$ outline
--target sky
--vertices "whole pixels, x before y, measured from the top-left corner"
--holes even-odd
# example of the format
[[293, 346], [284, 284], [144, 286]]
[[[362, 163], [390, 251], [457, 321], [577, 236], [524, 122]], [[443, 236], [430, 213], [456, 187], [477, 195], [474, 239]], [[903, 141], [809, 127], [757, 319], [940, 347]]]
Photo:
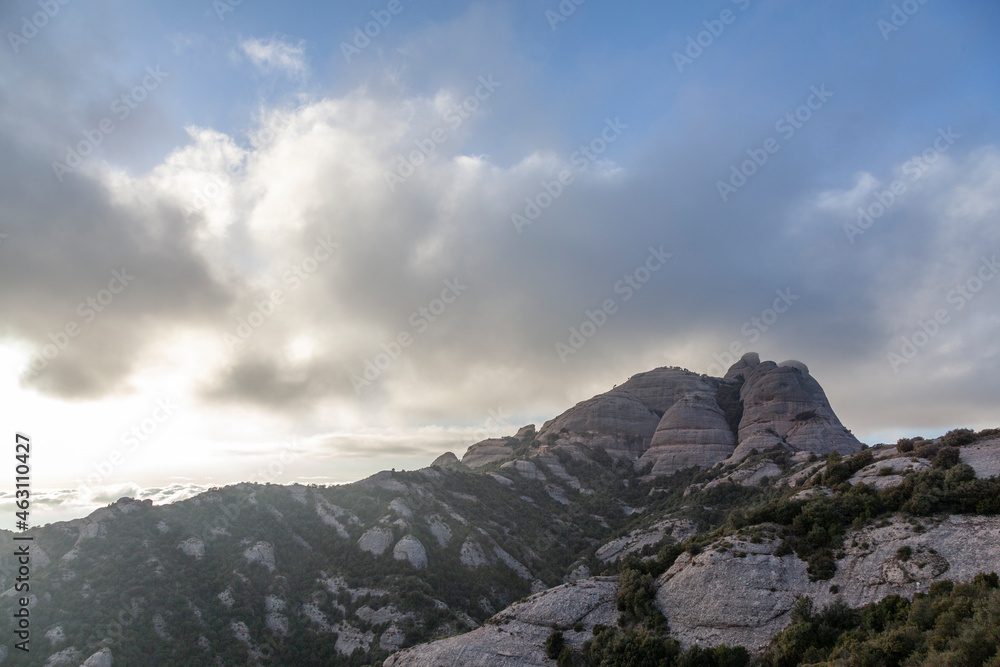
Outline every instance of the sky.
[[[169, 502], [210, 487], [243, 481], [340, 484], [386, 469], [422, 468], [441, 453], [543, 421], [643, 370], [672, 365], [718, 376], [745, 351], [806, 362], [844, 424], [868, 444], [968, 427], [1000, 427], [1000, 78], [1000, 4], [983, 0], [844, 1], [720, 0], [705, 3], [580, 1], [490, 2], [383, 0], [340, 3], [180, 0], [170, 3], [63, 0], [9, 0], [0, 11], [0, 435], [30, 437], [31, 524], [76, 517], [125, 495]], [[13, 526], [13, 461], [0, 494], [0, 527]]]

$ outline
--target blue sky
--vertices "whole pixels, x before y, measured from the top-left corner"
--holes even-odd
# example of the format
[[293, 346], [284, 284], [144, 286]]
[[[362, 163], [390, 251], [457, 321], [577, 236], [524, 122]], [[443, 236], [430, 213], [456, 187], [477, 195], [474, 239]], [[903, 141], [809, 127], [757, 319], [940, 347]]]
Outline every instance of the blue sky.
[[[33, 432], [40, 442], [35, 480], [54, 518], [127, 494], [170, 499], [209, 485], [241, 481], [272, 464], [278, 442], [296, 452], [272, 481], [347, 482], [383, 468], [423, 466], [441, 452], [543, 420], [641, 370], [669, 364], [718, 375], [730, 346], [808, 363], [844, 423], [867, 442], [997, 424], [1000, 288], [990, 259], [1000, 250], [1000, 81], [996, 76], [1000, 8], [995, 2], [858, 2], [564, 3], [565, 21], [553, 22], [561, 3], [441, 2], [358, 3], [69, 2], [63, 6], [18, 0], [0, 7], [0, 151], [0, 359], [5, 431]], [[631, 294], [615, 288], [660, 247], [671, 257]], [[559, 351], [608, 299], [615, 310], [579, 350]], [[392, 18], [349, 62], [341, 48], [374, 18]], [[43, 353], [70, 323], [80, 328], [50, 359]], [[120, 292], [102, 291], [122, 268], [136, 275]], [[781, 316], [768, 312], [779, 291], [796, 295]], [[410, 340], [380, 370], [369, 367], [406, 335]], [[128, 432], [145, 424], [141, 447], [122, 453]], [[91, 318], [77, 307], [89, 297], [108, 300]], [[161, 421], [150, 416], [168, 398], [181, 406]], [[71, 166], [66, 153], [81, 147], [89, 154]], [[878, 214], [859, 228], [859, 209]]]

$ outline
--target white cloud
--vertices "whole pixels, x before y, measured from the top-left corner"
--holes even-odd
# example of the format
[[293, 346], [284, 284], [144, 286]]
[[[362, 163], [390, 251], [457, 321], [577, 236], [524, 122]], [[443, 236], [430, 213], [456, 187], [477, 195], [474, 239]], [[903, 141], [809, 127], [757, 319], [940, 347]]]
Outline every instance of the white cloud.
[[275, 71], [283, 71], [290, 77], [294, 79], [301, 79], [306, 75], [307, 67], [305, 60], [304, 44], [301, 42], [296, 45], [283, 41], [274, 36], [266, 40], [253, 38], [243, 40], [240, 44], [240, 48], [255, 66], [266, 72]]

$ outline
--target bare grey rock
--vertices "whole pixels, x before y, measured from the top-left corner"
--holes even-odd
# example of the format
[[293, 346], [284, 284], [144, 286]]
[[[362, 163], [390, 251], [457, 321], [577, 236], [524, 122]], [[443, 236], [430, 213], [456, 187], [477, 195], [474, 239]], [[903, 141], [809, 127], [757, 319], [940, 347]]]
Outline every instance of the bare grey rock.
[[518, 460], [505, 463], [499, 468], [509, 473], [513, 472], [528, 480], [546, 481], [546, 476], [530, 461]]
[[458, 457], [452, 452], [446, 452], [435, 459], [430, 465], [432, 467], [436, 466], [445, 467], [449, 465], [453, 465], [459, 463]]
[[782, 473], [781, 468], [771, 461], [763, 461], [756, 464], [748, 465], [709, 482], [703, 488], [707, 490], [726, 482], [748, 487], [758, 486], [766, 479], [777, 479]]
[[113, 663], [113, 656], [110, 648], [105, 647], [90, 656], [82, 663], [81, 667], [112, 667]]
[[833, 492], [830, 488], [821, 486], [813, 486], [805, 489], [791, 496], [791, 500], [807, 500], [818, 497], [829, 497], [833, 495]]
[[426, 551], [423, 545], [418, 539], [411, 535], [406, 535], [395, 546], [393, 550], [393, 556], [395, 560], [406, 560], [414, 567], [420, 569], [426, 568], [428, 563]]
[[692, 394], [713, 394], [716, 388], [711, 379], [679, 368], [659, 368], [648, 372], [635, 375], [625, 383], [611, 391], [584, 401], [544, 424], [537, 436], [539, 441], [545, 444], [577, 443], [604, 448], [610, 455], [635, 458], [648, 448], [661, 418], [679, 399]]
[[533, 423], [520, 428], [516, 433], [514, 437], [523, 443], [528, 442], [536, 436], [536, 427]]
[[[471, 632], [410, 648], [389, 657], [383, 662], [384, 667], [407, 667], [433, 665], [460, 665], [472, 667], [503, 665], [513, 667], [539, 667], [552, 665], [553, 661], [546, 657], [545, 642], [554, 627], [562, 627], [565, 644], [576, 649], [593, 637], [593, 627], [598, 624], [615, 626], [619, 613], [616, 607], [617, 577], [602, 577], [582, 580], [543, 591], [509, 607], [493, 617], [488, 623]], [[578, 623], [584, 627], [580, 633], [571, 629]]]
[[364, 632], [344, 620], [332, 627], [338, 636], [335, 645], [335, 650], [342, 655], [349, 656], [354, 652], [358, 650], [363, 652], [367, 652], [375, 637], [374, 633], [370, 631]]
[[1000, 475], [1000, 438], [965, 446], [960, 449], [960, 458], [962, 462], [971, 466], [975, 471], [978, 478], [985, 478]]
[[470, 446], [462, 458], [462, 463], [471, 468], [475, 468], [483, 466], [493, 462], [505, 459], [513, 455], [513, 449], [506, 440], [500, 439], [487, 439]]
[[405, 642], [405, 632], [398, 626], [394, 623], [387, 628], [382, 634], [379, 639], [379, 646], [384, 650], [391, 651], [396, 650]]
[[472, 568], [477, 568], [488, 564], [489, 562], [482, 548], [478, 542], [469, 536], [463, 543], [460, 550], [460, 558], [461, 562], [465, 567]]
[[439, 546], [444, 547], [448, 544], [452, 536], [452, 531], [450, 527], [441, 516], [435, 514], [426, 518], [429, 527], [432, 534], [438, 542]]
[[[1000, 571], [1000, 517], [952, 516], [938, 521], [926, 520], [923, 532], [915, 532], [909, 523], [899, 519], [882, 528], [873, 526], [849, 531], [845, 539], [845, 557], [839, 560], [837, 572], [831, 580], [810, 583], [805, 563], [793, 554], [779, 557], [774, 554], [780, 541], [766, 539], [757, 545], [744, 538], [727, 537], [693, 557], [685, 552], [657, 582], [656, 604], [668, 618], [673, 636], [686, 646], [696, 643], [703, 645], [738, 644], [757, 650], [790, 621], [789, 614], [797, 595], [808, 595], [822, 608], [838, 597], [853, 608], [896, 594], [910, 598], [939, 579], [968, 580], [981, 572]], [[913, 555], [908, 560], [899, 557], [899, 548], [909, 546]], [[721, 542], [730, 542], [730, 548], [720, 551]]]
[[582, 402], [543, 426], [539, 434], [539, 440], [544, 443], [564, 444], [575, 443], [604, 449], [613, 456], [624, 456], [632, 458], [642, 453], [648, 446], [659, 422], [660, 416], [653, 412], [639, 399], [629, 394], [615, 391], [597, 396]]
[[182, 550], [185, 555], [193, 557], [197, 560], [199, 560], [205, 556], [206, 550], [204, 542], [200, 539], [196, 537], [192, 537], [178, 544], [178, 548]]
[[412, 511], [403, 498], [397, 498], [390, 502], [388, 508], [403, 517], [408, 518], [412, 518], [413, 514]]
[[878, 490], [890, 488], [901, 485], [906, 475], [922, 471], [931, 467], [931, 462], [926, 459], [913, 457], [897, 457], [886, 460], [878, 461], [858, 471], [848, 480], [850, 484], [863, 483]]
[[264, 541], [260, 541], [255, 544], [244, 551], [243, 555], [246, 560], [251, 563], [260, 563], [272, 572], [276, 570], [273, 546], [269, 543]]
[[728, 465], [736, 464], [757, 453], [767, 452], [776, 448], [785, 449], [791, 449], [790, 445], [785, 442], [770, 428], [766, 428], [741, 439], [731, 456], [724, 462]]
[[739, 442], [743, 444], [753, 437], [771, 433], [796, 449], [825, 454], [835, 451], [845, 455], [862, 449], [861, 444], [841, 423], [830, 406], [826, 396], [819, 384], [800, 364], [779, 366], [769, 361], [758, 364], [750, 373], [740, 392], [744, 410], [739, 427]]
[[649, 448], [637, 461], [637, 468], [653, 462], [651, 476], [670, 475], [683, 468], [698, 466], [708, 468], [730, 456], [736, 445], [736, 439], [727, 422], [724, 414], [710, 393], [693, 393], [680, 398], [668, 409], [659, 422]]
[[657, 544], [665, 538], [669, 537], [675, 542], [683, 540], [697, 532], [697, 526], [694, 521], [687, 519], [665, 519], [657, 522], [647, 527], [634, 530], [627, 535], [612, 540], [601, 546], [596, 552], [596, 557], [604, 563], [615, 562], [633, 553], [640, 552], [643, 548]]
[[388, 547], [392, 544], [393, 538], [392, 530], [384, 527], [373, 527], [364, 533], [359, 539], [357, 543], [359, 548], [376, 556], [382, 555]]
[[495, 473], [491, 472], [486, 474], [499, 483], [503, 485], [508, 487], [512, 487], [515, 483], [511, 479], [502, 475]]
[[523, 579], [530, 580], [533, 578], [530, 572], [525, 566], [498, 545], [493, 548], [494, 553], [500, 561], [504, 563], [508, 567], [512, 569]]
[[760, 359], [758, 353], [752, 352], [748, 352], [742, 356], [742, 358], [730, 367], [725, 375], [725, 379], [734, 379], [745, 380], [756, 366], [760, 364]]

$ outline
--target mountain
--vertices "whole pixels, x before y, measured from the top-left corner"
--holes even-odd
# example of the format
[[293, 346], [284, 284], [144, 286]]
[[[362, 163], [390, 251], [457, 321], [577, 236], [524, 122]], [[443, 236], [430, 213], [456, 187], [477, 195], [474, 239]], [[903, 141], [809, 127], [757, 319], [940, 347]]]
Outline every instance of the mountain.
[[[819, 384], [800, 361], [768, 362], [748, 353], [720, 379], [676, 368], [656, 368], [575, 406], [541, 426], [472, 445], [461, 459], [447, 452], [421, 471], [388, 471], [343, 486], [241, 484], [215, 489], [188, 500], [163, 506], [124, 498], [84, 518], [33, 529], [30, 602], [31, 653], [16, 656], [17, 665], [548, 665], [607, 664], [640, 656], [640, 664], [743, 664], [752, 656], [791, 665], [808, 653], [816, 663], [845, 648], [836, 641], [876, 646], [896, 626], [849, 626], [876, 604], [915, 605], [931, 593], [951, 603], [952, 635], [911, 642], [909, 650], [946, 651], [989, 618], [993, 579], [976, 576], [1000, 570], [1000, 431], [954, 431], [941, 438], [865, 448], [839, 421]], [[13, 587], [18, 567], [11, 548], [0, 556], [0, 631], [10, 638], [20, 595]], [[800, 626], [821, 621], [841, 633], [809, 633]], [[989, 649], [990, 634], [985, 630], [976, 647]], [[945, 580], [971, 583], [945, 592]], [[932, 629], [944, 601], [930, 611]]]

